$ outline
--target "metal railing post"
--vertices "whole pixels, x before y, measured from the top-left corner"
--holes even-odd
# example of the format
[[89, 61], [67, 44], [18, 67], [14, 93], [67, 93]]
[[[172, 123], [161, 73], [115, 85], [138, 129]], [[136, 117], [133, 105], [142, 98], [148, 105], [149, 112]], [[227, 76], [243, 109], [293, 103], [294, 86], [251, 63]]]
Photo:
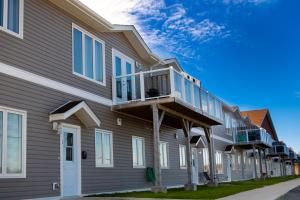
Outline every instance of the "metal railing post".
[[171, 94], [169, 94], [173, 97], [175, 97], [175, 79], [174, 81], [175, 77], [174, 74], [174, 70], [172, 66], [171, 66], [169, 70], [170, 70], [170, 84]]

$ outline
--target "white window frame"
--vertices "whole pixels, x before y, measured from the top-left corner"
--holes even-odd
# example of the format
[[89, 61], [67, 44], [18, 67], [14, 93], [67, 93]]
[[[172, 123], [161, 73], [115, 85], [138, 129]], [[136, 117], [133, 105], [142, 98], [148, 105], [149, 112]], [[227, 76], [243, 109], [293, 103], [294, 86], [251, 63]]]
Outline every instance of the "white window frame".
[[0, 26], [0, 30], [12, 35], [18, 38], [23, 39], [23, 33], [24, 15], [24, 0], [19, 0], [20, 3], [19, 8], [19, 33], [16, 33], [8, 29], [8, 1], [10, 0], [4, 0], [3, 3], [3, 26]]
[[[106, 67], [105, 62], [106, 64], [105, 57], [105, 42], [89, 32], [79, 26], [74, 23], [72, 23], [72, 72], [73, 74], [82, 78], [93, 82], [100, 85], [105, 86], [106, 86]], [[76, 29], [82, 33], [82, 64], [83, 74], [82, 74], [75, 72], [74, 61], [74, 42], [73, 44], [74, 38], [74, 29]], [[88, 37], [92, 38], [93, 44], [93, 79], [86, 76], [87, 75], [83, 75], [85, 72], [85, 35], [90, 36]], [[97, 81], [96, 79], [96, 75], [95, 56], [95, 41], [96, 41], [102, 44], [102, 50], [103, 78], [103, 82]]]
[[[143, 157], [143, 165], [137, 165], [134, 163], [133, 156], [133, 144], [132, 147], [132, 158], [133, 168], [146, 168], [146, 164], [145, 151], [145, 138], [143, 137], [136, 136], [132, 136], [132, 145], [133, 143], [133, 142], [137, 140], [141, 140], [143, 143], [143, 153], [142, 151]], [[139, 156], [138, 155], [138, 150], [137, 153], [137, 160]]]
[[[224, 167], [223, 156], [223, 152], [221, 151], [217, 151], [215, 152], [216, 166], [216, 173], [219, 174], [224, 174]], [[221, 171], [219, 171], [218, 166], [218, 164], [222, 165], [221, 166]], [[218, 163], [219, 161], [220, 163]]]
[[[110, 168], [114, 167], [114, 163], [113, 148], [113, 132], [111, 131], [100, 129], [95, 129], [95, 164], [96, 168]], [[96, 144], [97, 146], [96, 139], [96, 134], [106, 134], [110, 135], [110, 145], [111, 143], [110, 150], [111, 160], [111, 164], [107, 165], [108, 164], [97, 164], [96, 149]], [[102, 148], [102, 152], [103, 154], [103, 150]], [[102, 156], [103, 158], [103, 155]]]
[[[180, 169], [187, 169], [187, 156], [186, 151], [187, 153], [186, 149], [186, 145], [179, 144], [179, 161]], [[185, 160], [183, 160], [182, 156], [181, 153], [181, 148], [184, 148]], [[185, 165], [181, 165], [182, 161], [184, 161], [184, 162]]]
[[[165, 145], [166, 145], [166, 152], [167, 150], [166, 154], [167, 156], [166, 160], [167, 166], [163, 166], [161, 162], [161, 157], [160, 160], [161, 169], [169, 169], [169, 165], [170, 167], [169, 162], [169, 143], [167, 142], [160, 141], [160, 145]], [[162, 152], [160, 152], [160, 156], [163, 155]], [[161, 150], [161, 146], [160, 146], [160, 150]]]
[[[26, 158], [27, 142], [26, 144], [27, 138], [27, 112], [25, 111], [15, 109], [6, 107], [0, 106], [0, 111], [3, 112], [3, 131], [2, 150], [2, 171], [0, 174], [0, 179], [5, 178], [26, 178]], [[6, 169], [7, 163], [6, 164], [7, 150], [7, 128], [4, 127], [7, 127], [7, 114], [10, 113], [17, 114], [22, 116], [22, 164], [21, 173], [17, 174], [10, 174], [6, 173]]]

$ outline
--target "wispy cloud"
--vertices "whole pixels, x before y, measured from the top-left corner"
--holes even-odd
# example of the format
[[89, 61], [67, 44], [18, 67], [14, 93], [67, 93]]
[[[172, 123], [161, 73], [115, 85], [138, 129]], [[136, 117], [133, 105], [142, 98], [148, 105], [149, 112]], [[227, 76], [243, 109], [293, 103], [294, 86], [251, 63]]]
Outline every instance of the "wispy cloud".
[[175, 4], [167, 6], [164, 0], [100, 0], [80, 0], [84, 3], [112, 23], [117, 24], [134, 24], [142, 36], [153, 51], [163, 57], [180, 56], [187, 59], [196, 57], [196, 51], [195, 47], [191, 47], [190, 41], [199, 43], [203, 43], [215, 38], [221, 38], [228, 37], [230, 34], [225, 25], [216, 23], [205, 17], [199, 18], [193, 18], [182, 4]]

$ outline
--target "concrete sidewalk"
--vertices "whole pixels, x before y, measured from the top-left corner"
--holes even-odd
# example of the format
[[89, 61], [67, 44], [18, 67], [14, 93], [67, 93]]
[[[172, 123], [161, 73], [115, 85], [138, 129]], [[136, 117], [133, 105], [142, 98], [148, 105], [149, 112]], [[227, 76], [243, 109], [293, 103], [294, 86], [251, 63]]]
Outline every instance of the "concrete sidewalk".
[[291, 190], [295, 188], [300, 185], [300, 178], [298, 179], [297, 179], [273, 185], [244, 192], [229, 196], [219, 199], [220, 200], [262, 200], [260, 199], [267, 200], [273, 200], [277, 199]]

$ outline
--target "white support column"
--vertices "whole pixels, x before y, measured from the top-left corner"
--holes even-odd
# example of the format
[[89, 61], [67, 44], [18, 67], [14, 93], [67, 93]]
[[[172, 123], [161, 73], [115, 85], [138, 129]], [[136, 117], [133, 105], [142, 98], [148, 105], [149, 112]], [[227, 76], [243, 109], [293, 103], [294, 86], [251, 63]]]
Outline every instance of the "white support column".
[[144, 77], [144, 73], [140, 73], [140, 87], [141, 101], [145, 101], [145, 86]]
[[160, 127], [160, 122], [158, 108], [156, 104], [154, 104], [153, 106], [152, 104], [153, 120], [153, 137], [154, 155], [154, 161], [155, 179], [155, 183], [154, 187], [151, 188], [152, 192], [157, 193], [161, 192], [165, 192], [167, 191], [166, 187], [163, 187], [162, 184], [161, 170], [160, 159], [160, 135], [159, 131]]

